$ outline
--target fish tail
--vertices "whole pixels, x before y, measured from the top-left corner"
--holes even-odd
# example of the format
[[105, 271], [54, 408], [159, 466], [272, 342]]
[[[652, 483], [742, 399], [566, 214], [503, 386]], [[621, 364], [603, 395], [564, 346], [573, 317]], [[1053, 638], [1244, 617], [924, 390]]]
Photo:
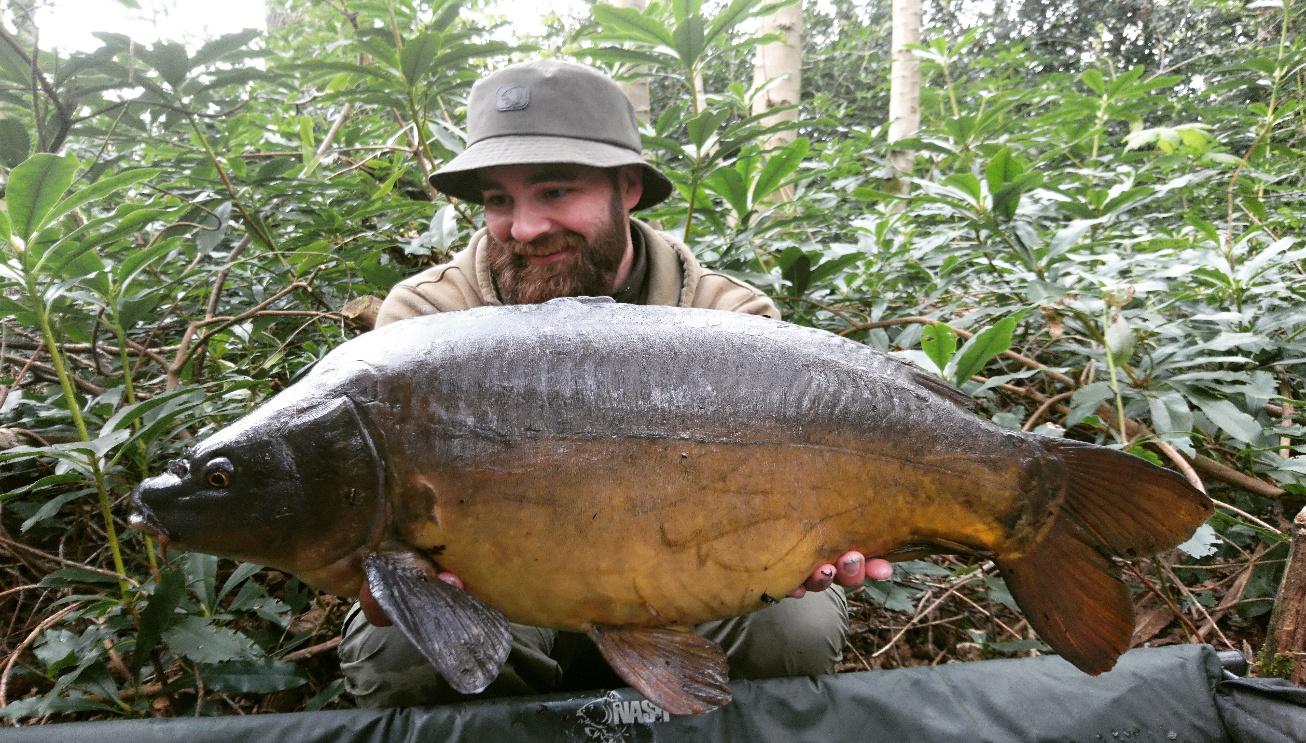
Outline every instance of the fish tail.
[[1054, 650], [1083, 671], [1095, 675], [1110, 669], [1130, 644], [1134, 627], [1133, 601], [1128, 587], [1122, 582], [1113, 559], [1153, 555], [1184, 542], [1212, 512], [1212, 501], [1176, 473], [1120, 451], [1071, 440], [1049, 438], [1044, 445], [1049, 456], [1066, 473], [1062, 496], [1050, 525], [1037, 540], [1013, 554], [998, 554], [996, 562], [1010, 590], [1032, 627]]

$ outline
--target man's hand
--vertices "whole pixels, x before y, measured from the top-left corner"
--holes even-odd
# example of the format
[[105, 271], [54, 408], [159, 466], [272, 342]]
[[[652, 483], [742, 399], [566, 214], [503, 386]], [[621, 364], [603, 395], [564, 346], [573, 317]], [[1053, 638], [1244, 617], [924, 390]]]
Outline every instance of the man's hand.
[[866, 580], [888, 580], [892, 575], [892, 566], [888, 561], [877, 558], [867, 559], [862, 553], [855, 551], [848, 551], [839, 558], [835, 564], [825, 564], [818, 566], [804, 584], [790, 592], [789, 597], [800, 598], [808, 591], [825, 591], [834, 581], [845, 587], [858, 587]]
[[[391, 626], [392, 623], [384, 611], [377, 603], [371, 593], [366, 580], [364, 580], [360, 592], [359, 601], [363, 614], [371, 625], [379, 627]], [[439, 571], [435, 577], [459, 589], [465, 589], [464, 585], [460, 578], [452, 572], [444, 571]]]

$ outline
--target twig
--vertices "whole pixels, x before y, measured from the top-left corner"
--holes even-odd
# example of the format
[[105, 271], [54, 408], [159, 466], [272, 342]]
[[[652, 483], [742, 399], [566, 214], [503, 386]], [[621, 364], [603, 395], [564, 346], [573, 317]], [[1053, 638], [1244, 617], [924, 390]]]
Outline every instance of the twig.
[[884, 646], [872, 653], [871, 658], [877, 657], [888, 651], [909, 630], [915, 626], [915, 619], [928, 614], [936, 608], [945, 600], [963, 586], [978, 577], [984, 574], [984, 570], [978, 570], [956, 581], [927, 607], [916, 612], [912, 620], [906, 623]]
[[[1216, 621], [1192, 593], [1190, 589], [1176, 576], [1168, 565], [1158, 562], [1167, 575], [1179, 588], [1189, 600], [1190, 604], [1198, 610], [1206, 619], [1209, 626], [1213, 628], [1220, 640], [1230, 649], [1235, 649], [1235, 647], [1218, 627]], [[1198, 639], [1204, 639], [1204, 633], [1199, 629], [1195, 634]]]
[[1046, 412], [1058, 403], [1074, 395], [1074, 390], [1070, 390], [1046, 398], [1040, 406], [1031, 414], [1022, 427], [1022, 430], [1027, 432], [1033, 430], [1037, 423]]
[[1245, 511], [1225, 502], [1212, 498], [1212, 503], [1217, 507], [1229, 511], [1246, 519], [1265, 529], [1273, 532], [1283, 537], [1283, 532], [1279, 529]]
[[[44, 378], [50, 380], [58, 380], [58, 375], [54, 368], [45, 364], [13, 354], [3, 354], [2, 359], [15, 365], [23, 364]], [[97, 396], [104, 393], [104, 388], [70, 373], [69, 377], [74, 385], [80, 390], [88, 394]]]
[[44, 620], [33, 629], [29, 634], [15, 649], [9, 656], [3, 671], [0, 675], [0, 709], [8, 705], [7, 693], [8, 679], [12, 668], [21, 654], [29, 648], [41, 633], [61, 620], [69, 614], [81, 608], [82, 603], [74, 603]]
[[125, 579], [135, 586], [139, 586], [139, 582], [129, 577], [121, 576], [116, 572], [77, 562], [60, 557], [0, 535], [0, 544], [27, 552], [44, 560], [101, 574], [119, 580]]
[[338, 636], [321, 643], [288, 653], [280, 659], [287, 662], [297, 662], [336, 648], [342, 642], [342, 637]]
[[19, 387], [27, 373], [40, 354], [44, 347], [44, 341], [38, 341], [37, 345], [31, 356], [15, 376], [11, 386], [0, 387], [0, 408], [2, 408], [10, 389]]
[[1169, 608], [1173, 614], [1184, 626], [1190, 638], [1198, 636], [1198, 630], [1168, 595], [1148, 579], [1131, 563], [1125, 563], [1125, 568], [1139, 580], [1148, 590], [1160, 598]]

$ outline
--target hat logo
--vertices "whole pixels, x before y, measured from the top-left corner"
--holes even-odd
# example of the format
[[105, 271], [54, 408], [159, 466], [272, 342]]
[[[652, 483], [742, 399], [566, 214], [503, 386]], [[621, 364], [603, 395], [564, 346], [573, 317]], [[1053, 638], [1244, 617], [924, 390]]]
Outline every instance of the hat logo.
[[530, 91], [525, 85], [510, 85], [501, 87], [496, 92], [496, 109], [501, 112], [525, 110], [528, 106], [530, 101]]

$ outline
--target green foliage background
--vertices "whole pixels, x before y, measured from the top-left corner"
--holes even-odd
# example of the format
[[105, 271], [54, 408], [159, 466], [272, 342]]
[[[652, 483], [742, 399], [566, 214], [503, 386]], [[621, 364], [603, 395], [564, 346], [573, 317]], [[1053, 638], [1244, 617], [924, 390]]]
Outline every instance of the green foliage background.
[[[1286, 525], [1306, 497], [1302, 399], [1306, 353], [1304, 52], [1302, 3], [1256, 12], [1224, 1], [928, 3], [922, 131], [903, 145], [919, 153], [907, 197], [887, 185], [888, 3], [843, 0], [807, 7], [804, 98], [794, 143], [767, 150], [771, 127], [750, 114], [752, 19], [772, 7], [749, 1], [652, 3], [644, 14], [598, 6], [580, 18], [552, 18], [542, 39], [518, 38], [493, 6], [452, 0], [280, 0], [278, 31], [223, 36], [195, 49], [101, 33], [98, 51], [66, 54], [42, 50], [21, 2], [0, 19], [0, 171], [6, 185], [0, 229], [0, 653], [0, 716], [12, 721], [298, 709], [347, 704], [330, 651], [344, 606], [284, 575], [197, 554], [166, 553], [123, 526], [125, 494], [179, 451], [283, 388], [327, 350], [361, 331], [353, 308], [409, 273], [447, 258], [477, 225], [475, 208], [436, 195], [423, 176], [462, 149], [462, 107], [471, 83], [486, 70], [541, 53], [569, 56], [652, 79], [654, 116], [644, 142], [678, 187], [671, 200], [643, 216], [689, 238], [703, 260], [768, 290], [795, 322], [821, 327], [909, 358], [966, 388], [1000, 424], [1105, 443], [1190, 472], [1222, 503], [1219, 514], [1183, 550], [1131, 570], [1140, 608], [1140, 641], [1206, 641], [1251, 652], [1260, 646], [1284, 561]], [[944, 559], [900, 564], [895, 581], [869, 587], [855, 612], [852, 669], [937, 662], [978, 649], [985, 657], [1039, 650], [992, 570]], [[939, 591], [960, 587], [953, 617], [936, 624]]]

